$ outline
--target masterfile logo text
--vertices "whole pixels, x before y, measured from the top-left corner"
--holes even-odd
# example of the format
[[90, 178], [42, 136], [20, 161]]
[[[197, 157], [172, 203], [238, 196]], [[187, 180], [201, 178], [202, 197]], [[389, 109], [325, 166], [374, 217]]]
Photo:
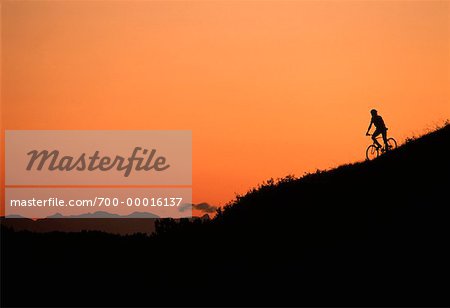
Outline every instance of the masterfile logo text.
[[110, 184], [121, 185], [191, 185], [192, 179], [192, 139], [190, 131], [35, 131], [15, 131], [7, 130], [6, 135], [6, 185], [106, 185]]

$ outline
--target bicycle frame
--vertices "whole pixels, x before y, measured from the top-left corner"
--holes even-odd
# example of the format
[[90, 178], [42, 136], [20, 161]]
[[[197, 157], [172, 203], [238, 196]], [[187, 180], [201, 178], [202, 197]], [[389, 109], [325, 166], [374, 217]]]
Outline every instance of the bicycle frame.
[[[369, 149], [373, 147], [375, 149], [376, 153], [376, 157], [377, 157], [381, 154], [387, 152], [385, 151], [393, 149], [397, 148], [397, 143], [395, 139], [391, 137], [387, 139], [388, 145], [387, 143], [388, 148], [386, 150], [386, 144], [381, 145], [380, 142], [378, 146], [378, 144], [375, 143], [375, 140], [383, 139], [382, 138], [382, 136], [378, 136], [374, 138], [376, 139], [372, 139], [373, 143], [366, 149], [366, 158], [369, 160], [371, 160], [368, 153]], [[373, 154], [375, 152], [372, 152], [372, 156]], [[380, 148], [379, 145], [380, 145], [382, 146]], [[368, 135], [371, 136], [373, 135]]]
[[[382, 136], [380, 135], [374, 138], [377, 140], [382, 139]], [[375, 142], [373, 140], [372, 138], [373, 144], [375, 144]], [[390, 137], [385, 138], [388, 140], [389, 138]], [[371, 134], [368, 136], [372, 136], [372, 134]]]

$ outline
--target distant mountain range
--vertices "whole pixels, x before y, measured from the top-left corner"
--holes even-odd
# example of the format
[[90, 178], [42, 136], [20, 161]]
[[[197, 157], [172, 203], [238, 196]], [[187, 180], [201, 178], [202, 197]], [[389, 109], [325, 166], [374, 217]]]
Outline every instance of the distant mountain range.
[[[126, 215], [123, 215], [115, 214], [103, 211], [96, 211], [96, 212], [77, 215], [70, 215], [66, 216], [59, 213], [57, 213], [47, 217], [48, 218], [54, 218], [52, 219], [59, 218], [160, 218], [159, 216], [148, 212], [134, 212], [130, 214]], [[7, 218], [11, 218], [8, 215]]]
[[[151, 234], [155, 231], [155, 221], [162, 218], [154, 214], [147, 212], [134, 212], [128, 215], [123, 216], [102, 211], [97, 212], [66, 216], [57, 213], [46, 218], [34, 220], [17, 215], [11, 215], [4, 217], [0, 217], [0, 224], [18, 231], [24, 230], [41, 233], [42, 232], [52, 232], [56, 231], [67, 232], [96, 231], [100, 231], [115, 234], [127, 235], [128, 234], [142, 233]], [[191, 219], [200, 219], [204, 220], [209, 218], [208, 213], [200, 217], [194, 217]]]

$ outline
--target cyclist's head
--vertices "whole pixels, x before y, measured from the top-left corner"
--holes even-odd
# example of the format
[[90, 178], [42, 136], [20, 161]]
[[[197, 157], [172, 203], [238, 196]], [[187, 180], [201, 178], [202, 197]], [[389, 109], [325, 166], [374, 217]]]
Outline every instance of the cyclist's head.
[[372, 115], [373, 116], [377, 115], [377, 110], [375, 109], [373, 109], [370, 111]]

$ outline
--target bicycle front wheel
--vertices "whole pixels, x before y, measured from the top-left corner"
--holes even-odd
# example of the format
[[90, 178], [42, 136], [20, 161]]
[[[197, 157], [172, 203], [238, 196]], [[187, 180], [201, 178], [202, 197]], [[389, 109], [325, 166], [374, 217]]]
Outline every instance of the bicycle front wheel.
[[395, 139], [394, 138], [390, 138], [386, 141], [388, 142], [389, 150], [393, 150], [397, 148], [397, 143]]
[[378, 148], [374, 145], [369, 145], [366, 151], [366, 159], [368, 160], [372, 160], [378, 157], [379, 153], [379, 152]]

